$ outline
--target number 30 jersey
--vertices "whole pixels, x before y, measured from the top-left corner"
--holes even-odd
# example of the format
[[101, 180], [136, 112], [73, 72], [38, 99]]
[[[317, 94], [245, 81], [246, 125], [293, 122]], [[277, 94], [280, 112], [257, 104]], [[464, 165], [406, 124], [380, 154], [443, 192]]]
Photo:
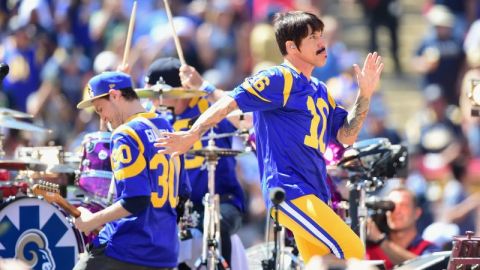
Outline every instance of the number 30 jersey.
[[347, 115], [346, 111], [335, 103], [334, 99], [328, 94], [325, 84], [312, 77], [310, 81], [293, 67], [285, 64], [264, 70], [247, 79], [230, 93], [242, 111], [247, 112], [253, 111], [258, 160], [262, 181], [262, 188], [264, 197], [268, 206], [270, 206], [268, 190], [274, 187], [282, 187], [286, 192], [286, 199], [291, 200], [309, 194], [314, 194], [327, 203], [330, 198], [330, 192], [326, 182], [326, 166], [323, 154], [330, 139], [336, 139], [336, 134], [344, 122]]
[[[178, 254], [178, 240], [175, 208], [177, 204], [179, 179], [186, 176], [182, 168], [183, 164], [179, 158], [172, 158], [168, 155], [159, 154], [153, 144], [157, 134], [150, 125], [154, 125], [161, 131], [173, 131], [171, 125], [155, 113], [142, 113], [135, 115], [113, 132], [112, 139], [112, 154], [111, 159], [117, 191], [117, 200], [140, 196], [150, 196], [150, 203], [146, 209], [139, 213], [107, 223], [99, 236], [99, 244], [106, 244], [106, 255], [124, 261], [139, 265], [154, 267], [176, 267]], [[149, 122], [145, 121], [145, 117]]]

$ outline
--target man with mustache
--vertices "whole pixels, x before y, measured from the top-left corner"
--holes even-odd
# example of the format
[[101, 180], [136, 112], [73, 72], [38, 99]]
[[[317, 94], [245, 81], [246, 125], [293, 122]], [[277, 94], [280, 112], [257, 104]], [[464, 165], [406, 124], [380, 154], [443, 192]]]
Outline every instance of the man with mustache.
[[365, 248], [359, 238], [328, 205], [331, 194], [326, 182], [327, 176], [324, 154], [327, 143], [332, 140], [349, 145], [354, 143], [369, 109], [370, 99], [378, 85], [383, 67], [382, 59], [376, 52], [368, 54], [362, 69], [355, 64], [354, 67], [359, 87], [357, 98], [353, 108], [349, 113], [337, 104], [328, 92], [325, 84], [310, 76], [314, 67], [324, 65], [327, 59], [325, 42], [322, 36], [324, 24], [316, 15], [300, 10], [277, 14], [274, 23], [277, 42], [284, 59], [281, 65], [266, 69], [247, 79], [226, 96], [222, 98], [200, 116], [189, 131], [170, 133], [165, 131], [154, 146], [162, 147], [158, 153], [170, 153], [176, 155], [184, 153], [207, 131], [232, 111], [238, 108], [245, 112], [253, 111], [258, 157], [263, 193], [270, 210], [269, 191], [273, 188], [280, 187], [284, 189], [286, 194], [285, 201], [280, 204], [278, 222], [293, 232], [300, 253], [306, 263], [315, 255], [322, 256], [332, 254], [339, 259], [364, 258]]

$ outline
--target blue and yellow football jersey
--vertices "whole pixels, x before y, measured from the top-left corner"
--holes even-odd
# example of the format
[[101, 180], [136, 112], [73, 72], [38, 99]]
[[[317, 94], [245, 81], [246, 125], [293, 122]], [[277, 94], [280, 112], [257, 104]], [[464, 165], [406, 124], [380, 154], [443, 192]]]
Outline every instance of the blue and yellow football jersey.
[[117, 200], [140, 196], [150, 196], [151, 202], [146, 209], [138, 214], [133, 215], [108, 223], [100, 233], [98, 239], [98, 244], [106, 244], [106, 255], [127, 262], [154, 267], [176, 267], [178, 254], [178, 240], [175, 208], [178, 200], [178, 189], [179, 179], [186, 176], [181, 168], [183, 164], [180, 158], [172, 158], [168, 155], [159, 154], [153, 144], [157, 136], [152, 127], [141, 118], [146, 118], [161, 131], [173, 131], [171, 125], [155, 113], [141, 113], [134, 116], [114, 131], [112, 135], [112, 154], [111, 159], [117, 191]]
[[[219, 194], [222, 202], [227, 201], [235, 205], [242, 211], [244, 210], [244, 200], [243, 191], [237, 179], [235, 171], [236, 161], [234, 157], [221, 157], [218, 162], [215, 173], [215, 192]], [[192, 190], [190, 198], [195, 205], [202, 205], [202, 200], [204, 196], [208, 191], [208, 173], [206, 169], [204, 157], [185, 154], [185, 167], [191, 184]], [[176, 131], [187, 130], [193, 118], [197, 117], [202, 113], [208, 109], [209, 105], [208, 101], [203, 98], [193, 98], [184, 112], [176, 117], [175, 123], [173, 123], [173, 127]], [[237, 130], [228, 120], [223, 120], [214, 127], [215, 134], [231, 133]], [[232, 137], [214, 140], [217, 147], [232, 149]], [[196, 142], [191, 149], [201, 149], [207, 146], [208, 140], [202, 140]]]
[[326, 167], [323, 155], [327, 144], [331, 139], [335, 140], [337, 132], [344, 122], [347, 115], [346, 111], [335, 103], [334, 99], [328, 94], [325, 84], [312, 77], [310, 81], [293, 67], [285, 64], [264, 70], [247, 79], [230, 93], [237, 103], [239, 108], [244, 112], [254, 111], [254, 125], [259, 165], [262, 181], [262, 188], [267, 205], [270, 206], [268, 192], [271, 187], [282, 187], [286, 192], [286, 199], [291, 200], [307, 194], [314, 194], [327, 203], [330, 198], [330, 193], [326, 180]]

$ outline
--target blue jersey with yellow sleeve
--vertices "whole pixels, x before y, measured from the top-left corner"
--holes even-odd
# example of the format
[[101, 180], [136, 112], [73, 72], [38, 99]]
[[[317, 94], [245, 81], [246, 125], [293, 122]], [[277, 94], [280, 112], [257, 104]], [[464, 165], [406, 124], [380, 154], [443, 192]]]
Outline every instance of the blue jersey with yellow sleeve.
[[159, 131], [173, 131], [171, 125], [155, 113], [143, 113], [135, 115], [124, 124], [118, 127], [112, 134], [112, 152], [111, 159], [117, 192], [117, 200], [140, 196], [150, 196], [150, 203], [146, 209], [136, 214], [107, 223], [98, 236], [97, 243], [106, 245], [106, 255], [117, 259], [135, 264], [153, 267], [176, 267], [178, 254], [178, 240], [175, 208], [178, 200], [178, 187], [179, 179], [185, 177], [182, 168], [182, 162], [180, 158], [172, 158], [168, 155], [159, 154], [153, 144], [157, 137], [156, 132], [151, 125], [155, 125]]
[[336, 134], [344, 122], [347, 112], [335, 103], [334, 99], [328, 94], [326, 86], [313, 77], [309, 80], [290, 65], [283, 64], [262, 71], [255, 75], [246, 79], [243, 84], [234, 89], [230, 94], [243, 112], [254, 111], [254, 125], [259, 165], [262, 181], [262, 189], [268, 206], [270, 206], [268, 191], [274, 187], [282, 187], [286, 192], [286, 199], [290, 200], [309, 194], [314, 194], [327, 203], [330, 198], [330, 193], [326, 180], [326, 167], [323, 154], [330, 139], [336, 139]]
[[[244, 200], [243, 191], [239, 183], [235, 173], [236, 161], [234, 157], [221, 157], [218, 162], [215, 172], [215, 192], [220, 195], [221, 202], [228, 202], [236, 206], [242, 211], [244, 210]], [[185, 154], [185, 168], [191, 183], [192, 191], [190, 198], [195, 205], [202, 205], [202, 200], [204, 196], [208, 191], [208, 172], [205, 165], [205, 158], [203, 157]], [[195, 121], [192, 120], [208, 109], [210, 105], [208, 101], [204, 98], [194, 98], [190, 100], [187, 108], [181, 114], [177, 115], [176, 120], [173, 124], [173, 128], [177, 131], [188, 130], [190, 124]], [[223, 120], [214, 127], [214, 132], [217, 134], [231, 133], [237, 130], [228, 120]], [[225, 138], [215, 139], [216, 147], [232, 149], [232, 137]], [[199, 140], [193, 145], [192, 149], [201, 149], [207, 146], [208, 140]]]

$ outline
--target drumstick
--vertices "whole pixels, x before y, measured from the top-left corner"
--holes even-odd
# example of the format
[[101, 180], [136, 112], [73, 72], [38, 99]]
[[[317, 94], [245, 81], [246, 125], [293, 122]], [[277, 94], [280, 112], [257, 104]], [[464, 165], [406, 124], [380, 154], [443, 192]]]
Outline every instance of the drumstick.
[[124, 52], [122, 64], [122, 66], [125, 66], [127, 62], [130, 48], [131, 44], [132, 35], [135, 22], [136, 10], [137, 3], [138, 2], [134, 1], [133, 6], [131, 13], [128, 30], [127, 35]]
[[165, 9], [168, 17], [169, 23], [170, 24], [172, 29], [172, 33], [175, 45], [179, 59], [182, 65], [186, 65], [186, 62], [183, 53], [178, 36], [173, 22], [172, 15], [169, 4], [168, 5], [168, 0], [164, 0]]

